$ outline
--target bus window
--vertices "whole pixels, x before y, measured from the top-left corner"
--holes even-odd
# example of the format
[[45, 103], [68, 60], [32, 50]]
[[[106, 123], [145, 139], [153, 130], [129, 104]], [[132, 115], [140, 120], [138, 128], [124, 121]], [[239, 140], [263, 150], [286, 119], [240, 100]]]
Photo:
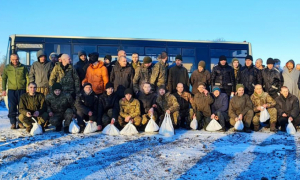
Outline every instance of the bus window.
[[137, 53], [141, 56], [145, 55], [144, 54], [144, 47], [131, 47], [127, 46], [127, 48], [125, 45], [124, 50], [125, 51], [127, 55], [131, 55], [133, 53]]
[[84, 50], [87, 54], [87, 55], [93, 52], [97, 52], [97, 48], [96, 46], [86, 45], [74, 45], [73, 48], [73, 53], [78, 55], [78, 52], [82, 50]]
[[160, 54], [161, 54], [162, 51], [166, 51], [166, 48], [158, 48], [150, 47], [146, 47], [145, 50], [146, 55], [149, 55], [147, 56], [152, 55], [156, 55], [156, 56]]
[[18, 51], [17, 53], [19, 57], [19, 62], [22, 64], [27, 65], [27, 52], [25, 51]]
[[63, 44], [54, 44], [54, 52], [57, 52], [58, 54], [62, 53], [66, 54], [71, 55], [71, 45]]
[[181, 48], [167, 48], [168, 55], [176, 55], [174, 56], [179, 55], [181, 54]]
[[108, 54], [111, 55], [117, 55], [119, 47], [117, 46], [98, 46], [98, 52], [100, 56], [103, 55], [104, 55], [104, 56]]
[[194, 57], [195, 55], [195, 49], [191, 48], [183, 48], [182, 51], [182, 56], [190, 57]]
[[[31, 65], [35, 62], [37, 61], [37, 55], [36, 57], [37, 51], [30, 51], [30, 65]], [[48, 58], [47, 56], [46, 58]]]
[[231, 57], [245, 57], [249, 54], [247, 54], [247, 50], [229, 50], [230, 56]]

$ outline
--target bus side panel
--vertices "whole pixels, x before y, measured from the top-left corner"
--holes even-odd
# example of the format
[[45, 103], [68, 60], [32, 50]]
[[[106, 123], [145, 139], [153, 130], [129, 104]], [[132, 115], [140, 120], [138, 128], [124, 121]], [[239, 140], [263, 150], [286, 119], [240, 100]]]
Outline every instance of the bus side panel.
[[196, 59], [193, 66], [192, 71], [192, 72], [198, 68], [198, 64], [201, 60], [205, 61], [206, 65], [205, 69], [209, 70], [210, 71], [211, 62], [210, 58], [209, 49], [208, 47], [205, 47], [201, 48], [196, 48]]

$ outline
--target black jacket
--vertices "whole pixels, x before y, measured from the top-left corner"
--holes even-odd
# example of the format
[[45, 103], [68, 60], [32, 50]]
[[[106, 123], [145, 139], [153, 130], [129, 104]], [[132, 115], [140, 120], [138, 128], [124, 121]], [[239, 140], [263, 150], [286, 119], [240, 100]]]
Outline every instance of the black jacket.
[[219, 62], [218, 65], [214, 66], [211, 75], [211, 87], [215, 86], [219, 86], [222, 89], [231, 90], [232, 93], [234, 91], [235, 83], [234, 71], [232, 67], [227, 64], [227, 62], [223, 67]]
[[227, 94], [223, 93], [219, 93], [221, 94], [217, 97], [214, 96], [212, 92], [212, 96], [214, 99], [214, 101], [212, 105], [211, 106], [212, 113], [216, 113], [217, 111], [226, 112], [228, 111], [228, 105], [229, 107], [228, 98]]
[[141, 113], [142, 115], [148, 113], [148, 112], [156, 102], [157, 95], [154, 93], [144, 94], [146, 93], [141, 92], [138, 98], [139, 102], [140, 100], [140, 105]]
[[184, 65], [178, 66], [177, 65], [169, 69], [168, 76], [168, 83], [167, 88], [171, 93], [175, 93], [176, 92], [176, 88], [178, 83], [182, 83], [184, 86], [184, 90], [188, 92], [189, 92], [189, 77], [187, 69], [183, 66]]
[[92, 111], [94, 117], [95, 116], [98, 114], [98, 99], [97, 95], [93, 92], [92, 93], [88, 95], [83, 91], [81, 91], [76, 97], [75, 105], [74, 105], [77, 111], [80, 111], [84, 113], [84, 114], [88, 114], [89, 111]]
[[82, 82], [85, 77], [87, 68], [89, 66], [85, 66], [90, 63], [86, 60], [84, 61], [83, 61], [79, 59], [79, 60], [74, 66], [74, 67], [76, 70], [80, 80], [80, 86]]
[[244, 85], [245, 94], [248, 94], [250, 97], [254, 92], [254, 88], [256, 84], [261, 84], [262, 86], [262, 76], [260, 71], [256, 68], [255, 68], [253, 64], [252, 65], [248, 67], [249, 66], [244, 66], [240, 69], [238, 77], [238, 83]]
[[286, 99], [283, 95], [281, 95], [275, 98], [276, 104], [277, 113], [278, 117], [281, 117], [283, 113], [286, 113], [288, 117], [297, 118], [295, 117], [299, 116], [299, 101], [297, 97], [289, 93]]
[[270, 94], [273, 97], [272, 95], [274, 95], [278, 93], [283, 84], [283, 81], [280, 74], [279, 70], [275, 68], [271, 69], [265, 68], [262, 72], [263, 86], [264, 90]]
[[119, 98], [116, 93], [114, 93], [108, 96], [106, 92], [99, 97], [98, 106], [98, 115], [99, 121], [97, 122], [102, 122], [102, 118], [104, 113], [105, 113], [110, 109], [112, 109], [112, 116], [117, 122], [117, 120], [119, 113]]

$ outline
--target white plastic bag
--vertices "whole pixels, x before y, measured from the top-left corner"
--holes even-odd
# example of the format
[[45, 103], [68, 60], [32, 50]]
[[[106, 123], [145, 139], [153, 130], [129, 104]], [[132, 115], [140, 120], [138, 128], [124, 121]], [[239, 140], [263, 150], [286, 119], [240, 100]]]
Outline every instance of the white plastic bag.
[[193, 119], [190, 124], [190, 126], [193, 130], [197, 130], [198, 126], [198, 122], [197, 122], [196, 118], [193, 118]]
[[267, 121], [270, 117], [270, 116], [266, 108], [262, 107], [260, 107], [265, 109], [261, 111], [260, 116], [260, 122], [262, 122], [262, 123]]
[[33, 126], [30, 132], [30, 133], [32, 136], [42, 134], [43, 133], [43, 129], [42, 129], [41, 125], [39, 125], [37, 121], [32, 117], [32, 119], [36, 122], [32, 124], [34, 125]]
[[206, 128], [207, 131], [217, 131], [223, 128], [222, 127], [215, 119], [212, 119]]
[[136, 128], [132, 123], [132, 121], [129, 121], [127, 124], [120, 132], [121, 135], [129, 135], [138, 134], [138, 132]]
[[159, 127], [156, 123], [152, 118], [152, 115], [146, 126], [145, 131], [146, 132], [154, 132], [159, 130]]
[[235, 124], [234, 129], [238, 131], [242, 131], [244, 127], [242, 120], [238, 120]]
[[295, 134], [296, 132], [296, 130], [294, 126], [291, 122], [292, 121], [288, 120], [289, 123], [288, 124], [286, 130], [288, 134]]
[[166, 113], [163, 121], [159, 130], [159, 134], [166, 136], [173, 136], [174, 134], [174, 130], [172, 122], [170, 115], [171, 114]]
[[115, 124], [109, 124], [103, 129], [102, 133], [104, 134], [111, 135], [120, 135], [120, 131], [113, 125]]
[[88, 122], [85, 128], [83, 133], [85, 134], [92, 133], [97, 131], [97, 123], [95, 122]]
[[80, 132], [80, 128], [76, 122], [76, 121], [77, 120], [73, 119], [69, 127], [69, 132], [73, 134], [79, 133]]

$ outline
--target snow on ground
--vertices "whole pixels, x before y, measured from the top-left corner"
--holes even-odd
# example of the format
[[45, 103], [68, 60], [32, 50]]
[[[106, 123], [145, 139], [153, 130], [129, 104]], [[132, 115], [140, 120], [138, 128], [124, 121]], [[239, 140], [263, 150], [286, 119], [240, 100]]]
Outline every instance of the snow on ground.
[[300, 179], [300, 133], [298, 132], [294, 137], [281, 132], [275, 134], [268, 131], [248, 134], [229, 131], [224, 133], [215, 132], [176, 130], [176, 135], [172, 137], [164, 137], [160, 135], [143, 133], [133, 136], [107, 136], [100, 133], [93, 133], [88, 135], [80, 134], [70, 134], [66, 135], [61, 132], [53, 132], [53, 127], [47, 130], [45, 134], [32, 137], [23, 130], [11, 130], [6, 111], [3, 107], [0, 111], [0, 136], [3, 140], [0, 144], [0, 179], [108, 179], [260, 179], [264, 177], [268, 179]]

